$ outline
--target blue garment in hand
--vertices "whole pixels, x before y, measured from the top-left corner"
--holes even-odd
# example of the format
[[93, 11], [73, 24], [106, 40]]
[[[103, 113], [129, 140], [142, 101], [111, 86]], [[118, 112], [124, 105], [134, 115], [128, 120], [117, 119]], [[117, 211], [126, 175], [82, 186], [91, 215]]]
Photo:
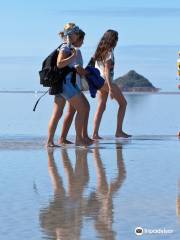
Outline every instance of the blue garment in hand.
[[92, 98], [95, 98], [96, 96], [97, 90], [101, 89], [104, 84], [105, 80], [100, 76], [100, 72], [97, 68], [89, 66], [88, 66], [84, 69], [90, 73], [86, 75], [86, 77], [89, 87], [90, 94]]

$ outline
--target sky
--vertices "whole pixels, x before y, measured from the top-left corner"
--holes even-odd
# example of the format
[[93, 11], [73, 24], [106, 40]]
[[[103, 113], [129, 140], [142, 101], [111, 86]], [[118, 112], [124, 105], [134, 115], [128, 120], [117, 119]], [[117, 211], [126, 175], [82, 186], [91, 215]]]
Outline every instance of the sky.
[[167, 0], [161, 1], [153, 0], [149, 1], [139, 0], [120, 0], [86, 1], [78, 0], [74, 1], [42, 0], [33, 0], [29, 1], [19, 0], [1, 0], [1, 6], [0, 23], [1, 35], [0, 56], [42, 56], [44, 52], [48, 52], [53, 49], [59, 44], [60, 40], [58, 32], [62, 30], [65, 23], [70, 22], [74, 22], [86, 32], [86, 37], [84, 47], [88, 49], [96, 46], [100, 38], [105, 31], [110, 28], [117, 30], [119, 33], [120, 39], [118, 44], [122, 46], [135, 45], [180, 45], [180, 35], [179, 31], [180, 15], [180, 0], [174, 0], [173, 1]]

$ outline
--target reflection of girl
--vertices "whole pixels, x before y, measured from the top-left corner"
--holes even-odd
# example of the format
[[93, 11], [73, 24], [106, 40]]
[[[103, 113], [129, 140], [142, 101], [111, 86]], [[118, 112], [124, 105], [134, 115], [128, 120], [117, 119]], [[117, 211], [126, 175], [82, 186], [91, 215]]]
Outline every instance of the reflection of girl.
[[85, 187], [89, 180], [87, 160], [87, 149], [76, 150], [76, 163], [74, 171], [66, 150], [62, 148], [61, 152], [61, 156], [63, 161], [64, 168], [66, 172], [68, 181], [68, 190], [66, 191], [63, 184], [63, 180], [59, 174], [58, 169], [54, 160], [53, 151], [48, 151], [48, 164], [49, 174], [51, 178], [52, 183], [54, 192], [54, 196], [47, 207], [41, 209], [40, 216], [40, 224], [45, 234], [48, 239], [58, 240], [62, 239], [65, 240], [80, 239], [81, 230], [83, 218], [84, 209], [86, 205], [86, 198], [83, 197], [83, 192]]
[[95, 163], [95, 167], [97, 179], [97, 188], [93, 191], [94, 188], [89, 188], [88, 184], [90, 179], [87, 158], [89, 149], [87, 148], [76, 149], [76, 160], [74, 168], [69, 158], [67, 150], [64, 148], [61, 149], [61, 157], [67, 181], [67, 188], [65, 188], [65, 184], [63, 184], [63, 179], [58, 172], [58, 169], [54, 160], [53, 151], [48, 149], [48, 165], [49, 173], [53, 187], [54, 194], [47, 207], [42, 208], [39, 215], [40, 225], [44, 234], [46, 234], [45, 238], [49, 239], [58, 240], [62, 239], [65, 240], [80, 239], [82, 226], [83, 228], [85, 219], [89, 219], [94, 221], [95, 227], [101, 239], [115, 240], [115, 233], [112, 227], [113, 221], [113, 197], [121, 187], [126, 177], [126, 172], [122, 152], [122, 147], [119, 143], [116, 144], [117, 162], [117, 176], [108, 184], [106, 173], [106, 169], [101, 158], [98, 147], [94, 149], [93, 154]]
[[113, 218], [113, 196], [120, 188], [121, 187], [126, 176], [126, 172], [122, 154], [122, 147], [121, 145], [117, 143], [116, 147], [117, 157], [117, 166], [118, 172], [117, 176], [113, 181], [108, 184], [108, 183], [105, 171], [101, 157], [99, 152], [96, 148], [94, 151], [94, 157], [96, 168], [97, 178], [98, 180], [96, 198], [99, 203], [99, 207], [95, 226], [97, 230], [103, 237], [103, 239], [111, 239], [111, 240], [115, 239], [114, 232], [112, 228]]
[[124, 137], [126, 138], [130, 136], [124, 132], [123, 133], [122, 127], [123, 121], [125, 114], [127, 102], [118, 86], [112, 82], [114, 74], [114, 55], [113, 51], [117, 43], [118, 39], [118, 33], [113, 30], [109, 30], [104, 33], [104, 34], [99, 43], [95, 53], [94, 56], [95, 63], [95, 67], [99, 69], [102, 77], [105, 79], [105, 83], [103, 87], [99, 90], [98, 109], [97, 109], [94, 120], [94, 127], [93, 138], [96, 139], [101, 139], [98, 132], [99, 132], [100, 123], [102, 118], [103, 112], [105, 111], [107, 99], [109, 94], [112, 100], [114, 98], [118, 103], [119, 104], [119, 108], [117, 118], [117, 125], [115, 137]]
[[[72, 78], [72, 73], [69, 73], [64, 80], [63, 85], [63, 92], [55, 96], [54, 107], [52, 116], [49, 123], [48, 133], [48, 137], [47, 146], [53, 147], [58, 145], [54, 145], [54, 135], [60, 118], [61, 118], [66, 101], [66, 99], [73, 109], [77, 112], [75, 120], [76, 138], [76, 145], [85, 145], [93, 143], [86, 140], [83, 135], [85, 123], [87, 125], [88, 118], [90, 107], [88, 102], [85, 96], [81, 92], [76, 83], [73, 85]], [[57, 61], [57, 65], [60, 69], [66, 66], [75, 67], [78, 74], [83, 75], [85, 72], [83, 68], [79, 66], [76, 67], [76, 61], [77, 54], [76, 50], [71, 48], [71, 45], [74, 45], [78, 39], [79, 29], [74, 23], [70, 23], [65, 25], [64, 30], [61, 34], [64, 42], [61, 46], [59, 50]], [[65, 140], [63, 143], [71, 143]]]

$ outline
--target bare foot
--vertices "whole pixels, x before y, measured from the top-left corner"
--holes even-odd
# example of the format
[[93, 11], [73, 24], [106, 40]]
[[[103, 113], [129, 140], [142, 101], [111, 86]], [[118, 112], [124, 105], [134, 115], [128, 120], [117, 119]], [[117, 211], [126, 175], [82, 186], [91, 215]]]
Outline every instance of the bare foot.
[[101, 137], [97, 134], [93, 134], [93, 137], [91, 137], [95, 140], [99, 140], [104, 138]]
[[88, 142], [83, 139], [76, 139], [76, 143], [75, 141], [76, 146], [89, 146], [93, 144], [93, 142]]
[[94, 142], [94, 140], [90, 138], [88, 136], [83, 138], [86, 143], [89, 144], [93, 144]]
[[60, 138], [58, 142], [60, 144], [72, 144], [74, 143], [66, 139], [62, 138]]
[[115, 136], [118, 138], [120, 137], [124, 138], [128, 138], [132, 136], [133, 135], [126, 134], [126, 133], [122, 131], [123, 132], [118, 133], [117, 132]]
[[48, 142], [46, 145], [47, 148], [51, 148], [60, 147], [60, 145], [56, 144], [53, 143], [55, 142]]

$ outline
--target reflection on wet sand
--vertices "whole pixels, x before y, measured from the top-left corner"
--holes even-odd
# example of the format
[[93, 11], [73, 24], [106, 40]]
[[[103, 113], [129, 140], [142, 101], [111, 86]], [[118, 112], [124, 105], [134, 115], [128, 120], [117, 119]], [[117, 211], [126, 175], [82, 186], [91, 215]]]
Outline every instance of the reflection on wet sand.
[[179, 218], [180, 218], [180, 181], [179, 179], [178, 186], [178, 190], [177, 188], [178, 191], [176, 201], [176, 213]]
[[81, 230], [83, 226], [83, 220], [87, 218], [94, 222], [95, 229], [92, 229], [93, 233], [96, 230], [97, 235], [103, 239], [114, 240], [116, 235], [112, 228], [113, 220], [113, 196], [119, 189], [121, 187], [126, 175], [125, 167], [122, 155], [122, 146], [118, 143], [116, 144], [117, 164], [117, 175], [115, 179], [108, 184], [104, 166], [103, 164], [103, 160], [100, 155], [99, 148], [93, 149], [93, 156], [95, 164], [95, 168], [97, 177], [97, 187], [95, 191], [89, 190], [84, 196], [83, 194], [90, 179], [87, 158], [89, 150], [87, 149], [75, 149], [76, 158], [75, 167], [73, 168], [71, 161], [69, 158], [68, 153], [66, 149], [60, 149], [65, 173], [67, 177], [68, 182], [67, 191], [63, 184], [63, 180], [59, 174], [54, 158], [53, 151], [48, 151], [48, 167], [54, 191], [54, 196], [46, 208], [41, 209], [40, 214], [40, 225], [47, 239], [65, 240], [80, 239], [81, 234]]

